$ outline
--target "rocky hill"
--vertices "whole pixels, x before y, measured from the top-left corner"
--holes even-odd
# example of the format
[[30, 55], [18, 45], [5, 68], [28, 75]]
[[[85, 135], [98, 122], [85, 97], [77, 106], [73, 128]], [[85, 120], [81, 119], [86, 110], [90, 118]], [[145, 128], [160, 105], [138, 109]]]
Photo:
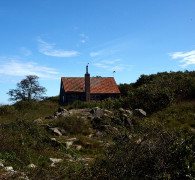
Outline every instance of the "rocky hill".
[[0, 179], [91, 179], [195, 179], [195, 99], [194, 101], [195, 80], [194, 71], [191, 72], [183, 72], [159, 73], [155, 75], [144, 75], [139, 78], [136, 83], [119, 85], [122, 95], [120, 99], [108, 99], [101, 101], [87, 103], [78, 101], [63, 107], [59, 107], [57, 97], [52, 97], [40, 102], [30, 101], [21, 101], [11, 105], [0, 106]]

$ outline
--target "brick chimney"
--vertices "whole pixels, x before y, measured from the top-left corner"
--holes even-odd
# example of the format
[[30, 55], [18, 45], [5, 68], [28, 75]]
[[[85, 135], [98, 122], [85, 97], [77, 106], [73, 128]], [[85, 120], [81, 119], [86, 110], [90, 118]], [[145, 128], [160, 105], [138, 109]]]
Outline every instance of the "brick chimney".
[[85, 81], [85, 89], [86, 101], [89, 102], [90, 100], [90, 74], [88, 72], [88, 64], [86, 67]]

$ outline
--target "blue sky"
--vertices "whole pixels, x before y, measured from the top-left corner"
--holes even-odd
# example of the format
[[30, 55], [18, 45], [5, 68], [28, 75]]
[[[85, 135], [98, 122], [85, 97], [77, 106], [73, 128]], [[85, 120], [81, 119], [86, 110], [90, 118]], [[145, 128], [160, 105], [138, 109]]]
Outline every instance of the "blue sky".
[[9, 103], [7, 92], [11, 89], [16, 87], [16, 83], [23, 79], [27, 75], [36, 75], [40, 77], [40, 84], [47, 88], [47, 96], [54, 96], [59, 94], [60, 77], [80, 77], [84, 76], [86, 63], [89, 63], [89, 73], [93, 76], [113, 77], [113, 71], [117, 71], [114, 75], [117, 84], [135, 82], [138, 77], [142, 74], [152, 74], [165, 71], [174, 71], [195, 70], [195, 0], [92, 0], [30, 0], [0, 0], [0, 104]]

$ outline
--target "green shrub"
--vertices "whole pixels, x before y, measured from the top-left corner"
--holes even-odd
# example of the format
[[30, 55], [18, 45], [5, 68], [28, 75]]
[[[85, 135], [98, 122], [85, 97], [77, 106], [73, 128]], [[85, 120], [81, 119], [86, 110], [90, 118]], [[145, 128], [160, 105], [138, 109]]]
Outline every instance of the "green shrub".
[[60, 127], [64, 129], [67, 133], [68, 134], [74, 135], [81, 134], [88, 135], [90, 133], [89, 128], [90, 127], [91, 127], [89, 119], [88, 121], [82, 119], [81, 117], [77, 116], [70, 116], [63, 118], [59, 118], [54, 121], [51, 121], [51, 125], [55, 127]]
[[161, 125], [155, 122], [151, 123], [143, 123], [134, 133], [129, 136], [129, 134], [125, 135], [119, 134], [118, 138], [115, 145], [108, 150], [103, 158], [98, 159], [92, 167], [85, 169], [78, 174], [79, 179], [193, 179], [195, 172], [195, 161], [194, 157], [195, 143], [195, 134], [188, 134], [182, 137], [180, 132], [172, 132], [167, 130]]
[[2, 105], [4, 106], [0, 106], [0, 115], [6, 115], [15, 113], [16, 111], [14, 107], [15, 106], [7, 105]]

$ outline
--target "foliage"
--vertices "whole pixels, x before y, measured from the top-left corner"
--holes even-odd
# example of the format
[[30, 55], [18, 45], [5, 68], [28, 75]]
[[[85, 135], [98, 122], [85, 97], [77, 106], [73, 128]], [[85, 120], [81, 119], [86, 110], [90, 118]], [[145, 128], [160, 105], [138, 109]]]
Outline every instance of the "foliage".
[[158, 123], [154, 122], [145, 122], [135, 130], [134, 133], [124, 135], [119, 132], [117, 140], [114, 146], [108, 149], [104, 156], [98, 160], [96, 162], [93, 166], [80, 172], [78, 175], [81, 179], [192, 179], [195, 174], [195, 161], [194, 157], [195, 145], [195, 134], [189, 134], [182, 136], [180, 131], [176, 132], [166, 130], [165, 127]]
[[23, 100], [21, 101], [32, 100], [38, 100], [43, 99], [43, 96], [42, 96], [46, 91], [46, 89], [44, 87], [40, 86], [38, 80], [38, 76], [34, 75], [27, 75], [25, 79], [21, 80], [22, 81], [15, 86], [17, 86], [16, 89], [12, 89], [7, 93], [10, 97], [9, 101], [18, 101]]
[[46, 98], [45, 97], [45, 101], [49, 101], [59, 103], [59, 101], [60, 97], [58, 96], [54, 96]]
[[161, 122], [165, 123], [167, 127], [171, 128], [182, 127], [191, 128], [195, 128], [195, 101], [190, 101], [192, 102], [181, 102], [177, 104], [174, 104], [167, 108], [152, 114], [151, 117], [151, 118], [156, 120], [157, 122]]
[[61, 118], [56, 119], [58, 120], [52, 121], [49, 123], [54, 127], [60, 127], [64, 129], [67, 133], [67, 135], [76, 135], [81, 134], [86, 135], [90, 134], [89, 127], [91, 127], [90, 123], [88, 122], [90, 121], [87, 121], [78, 116], [67, 116], [69, 117]]
[[152, 113], [162, 109], [174, 103], [195, 98], [195, 71], [187, 71], [183, 72], [174, 72], [166, 73], [168, 72], [158, 73], [154, 75], [141, 75], [139, 79], [134, 83], [128, 85], [124, 84], [118, 85], [121, 92], [121, 96], [123, 97], [123, 107], [130, 108], [141, 108], [145, 110], [149, 113]]
[[15, 109], [14, 106], [6, 105], [2, 105], [4, 106], [0, 106], [0, 115], [4, 115], [11, 114], [15, 113]]

